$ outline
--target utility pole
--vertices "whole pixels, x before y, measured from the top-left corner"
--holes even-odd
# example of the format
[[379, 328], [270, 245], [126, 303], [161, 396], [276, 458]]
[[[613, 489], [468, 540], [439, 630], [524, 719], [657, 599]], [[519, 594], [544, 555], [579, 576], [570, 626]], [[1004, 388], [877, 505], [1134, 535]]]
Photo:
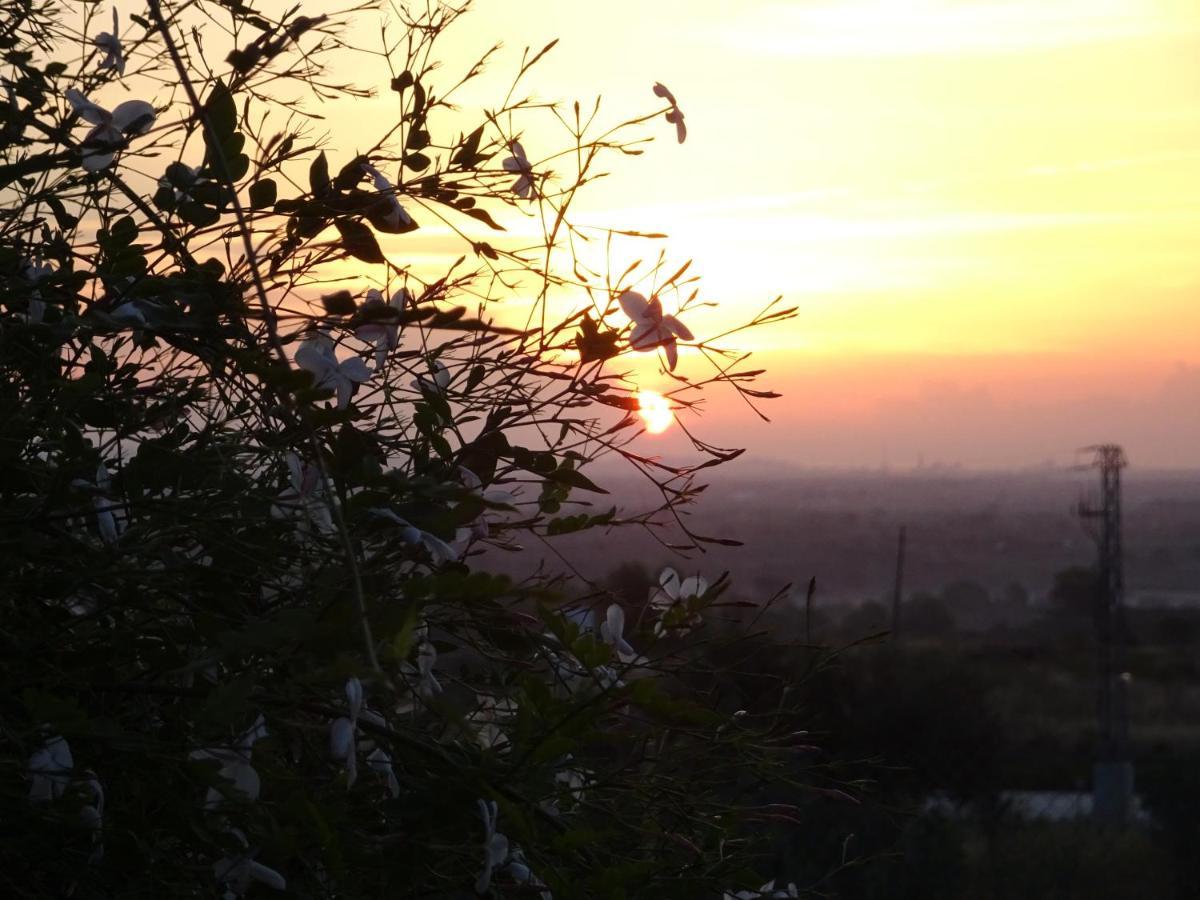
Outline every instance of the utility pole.
[[896, 567], [892, 606], [891, 639], [896, 642], [900, 636], [903, 583], [906, 549], [906, 525], [901, 525], [899, 529]]
[[1096, 522], [1096, 527], [1088, 529], [1098, 545], [1097, 588], [1094, 610], [1097, 634], [1099, 681], [1097, 712], [1099, 741], [1093, 775], [1093, 815], [1099, 823], [1121, 826], [1127, 822], [1133, 793], [1133, 767], [1129, 742], [1128, 709], [1126, 691], [1128, 676], [1124, 670], [1123, 559], [1121, 532], [1121, 471], [1128, 463], [1120, 446], [1108, 444], [1086, 448], [1094, 454], [1091, 466], [1101, 472], [1101, 491], [1098, 505], [1080, 501], [1078, 513], [1085, 523]]

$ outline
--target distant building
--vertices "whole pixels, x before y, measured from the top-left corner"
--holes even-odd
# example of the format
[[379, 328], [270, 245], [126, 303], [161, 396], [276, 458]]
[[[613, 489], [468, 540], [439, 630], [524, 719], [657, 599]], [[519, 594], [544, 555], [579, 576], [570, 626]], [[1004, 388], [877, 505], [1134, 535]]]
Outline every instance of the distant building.
[[1130, 608], [1148, 610], [1189, 610], [1200, 611], [1200, 591], [1175, 589], [1127, 589], [1124, 605]]
[[[1000, 792], [997, 799], [1000, 807], [1009, 818], [1014, 820], [1065, 823], [1092, 821], [1093, 816], [1093, 791], [1010, 790]], [[922, 806], [922, 812], [956, 820], [971, 819], [975, 813], [973, 809], [957, 804], [946, 795], [938, 793], [927, 796]], [[1143, 828], [1152, 824], [1152, 819], [1139, 794], [1133, 794], [1128, 823]]]

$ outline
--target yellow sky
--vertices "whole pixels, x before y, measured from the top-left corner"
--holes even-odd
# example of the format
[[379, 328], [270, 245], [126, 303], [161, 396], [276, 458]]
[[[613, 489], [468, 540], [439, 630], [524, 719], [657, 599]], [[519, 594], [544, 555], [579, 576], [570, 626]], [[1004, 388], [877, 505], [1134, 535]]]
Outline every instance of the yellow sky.
[[[1080, 437], [1107, 427], [1150, 463], [1195, 464], [1200, 395], [1194, 388], [1174, 390], [1181, 364], [1200, 364], [1200, 7], [1192, 0], [1004, 0], [851, 0], [816, 2], [570, 2], [480, 0], [459, 36], [466, 43], [503, 38], [511, 49], [562, 39], [532, 82], [547, 99], [602, 96], [612, 113], [640, 110], [655, 79], [671, 86], [687, 115], [690, 140], [677, 147], [665, 122], [647, 155], [620, 168], [593, 204], [612, 221], [670, 233], [673, 256], [696, 259], [705, 293], [735, 317], [778, 292], [800, 307], [799, 319], [755, 340], [792, 394], [773, 409], [780, 426], [762, 440], [774, 451], [803, 431], [846, 429], [845, 439], [816, 463], [846, 457], [854, 443], [855, 408], [893, 408], [895, 401], [925, 402], [934, 383], [982, 390], [1018, 422], [1061, 417], [1078, 419]], [[1017, 440], [963, 448], [957, 458], [980, 463], [1037, 461], [1053, 451], [1030, 435], [1026, 452]], [[916, 432], [895, 457], [937, 456], [938, 434]], [[1163, 394], [1176, 398], [1160, 409], [1161, 429], [1120, 410], [1153, 408]]]
[[[1083, 441], [1124, 440], [1134, 457], [1173, 465], [1196, 464], [1200, 422], [1200, 302], [1200, 4], [1192, 0], [847, 0], [838, 2], [690, 0], [481, 0], [442, 45], [448, 73], [496, 40], [507, 49], [459, 102], [494, 104], [523, 47], [561, 41], [524, 85], [547, 101], [602, 98], [608, 122], [650, 110], [655, 80], [671, 86], [687, 116], [690, 140], [680, 147], [665, 121], [646, 126], [657, 138], [643, 157], [618, 160], [579, 210], [585, 220], [671, 234], [665, 246], [672, 260], [695, 259], [704, 297], [722, 305], [689, 321], [699, 333], [719, 329], [779, 294], [801, 310], [797, 320], [743, 342], [760, 350], [792, 396], [772, 407], [779, 426], [758, 439], [773, 454], [816, 429], [843, 435], [827, 452], [798, 462], [859, 464], [880, 457], [876, 447], [855, 456], [855, 436], [886, 425], [902, 446], [894, 458], [937, 457], [946, 436], [917, 422], [936, 419], [948, 385], [967, 398], [982, 390], [989, 413], [1032, 430], [995, 452], [995, 442], [963, 445], [952, 458], [978, 464], [1032, 461], [1053, 452], [1034, 441], [1038, 417], [1077, 416]], [[330, 114], [331, 146], [348, 155], [394, 112], [386, 87], [379, 98]], [[1138, 410], [1160, 395], [1172, 398], [1161, 412], [1179, 427], [1154, 430], [1131, 413], [1101, 436], [1108, 399]], [[430, 260], [446, 248], [432, 227], [386, 248]], [[530, 120], [524, 141], [533, 159], [550, 133]], [[906, 424], [882, 414], [907, 404], [927, 405]], [[378, 18], [364, 13], [358, 35], [366, 39]]]
[[671, 85], [687, 114], [692, 138], [677, 148], [664, 125], [659, 146], [617, 172], [599, 202], [643, 228], [669, 231], [674, 255], [696, 258], [708, 293], [732, 310], [781, 292], [802, 307], [800, 320], [772, 337], [773, 344], [818, 352], [1075, 352], [1122, 346], [1142, 357], [1166, 355], [1195, 360], [1200, 314], [1189, 289], [1197, 283], [1200, 182], [1200, 4], [1123, 0], [979, 3], [916, 2], [605, 3], [523, 2], [519, 5], [483, 0], [462, 28], [480, 42], [495, 34], [537, 46], [555, 36], [563, 41], [533, 81], [551, 99], [602, 94], [611, 110], [640, 109], [653, 79]]

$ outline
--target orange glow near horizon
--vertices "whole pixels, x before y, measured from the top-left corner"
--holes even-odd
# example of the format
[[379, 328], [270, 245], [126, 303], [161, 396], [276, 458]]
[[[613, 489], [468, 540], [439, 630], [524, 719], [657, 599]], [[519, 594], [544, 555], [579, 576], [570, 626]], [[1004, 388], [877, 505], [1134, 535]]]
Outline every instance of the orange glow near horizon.
[[663, 395], [657, 392], [648, 390], [639, 390], [637, 396], [639, 407], [639, 414], [643, 421], [647, 432], [651, 434], [660, 434], [666, 431], [674, 421], [674, 415], [669, 402]]
[[[593, 283], [639, 259], [646, 262], [630, 286], [649, 295], [656, 287], [646, 268], [662, 251], [667, 273], [692, 258], [702, 306], [680, 314], [700, 340], [743, 323], [777, 295], [800, 314], [784, 325], [736, 334], [731, 345], [758, 353], [770, 370], [761, 387], [783, 389], [786, 398], [763, 405], [774, 424], [768, 430], [730, 390], [705, 393], [705, 428], [731, 432], [730, 442], [815, 465], [853, 465], [941, 456], [969, 465], [1028, 464], [1071, 454], [1075, 442], [1117, 441], [1146, 464], [1197, 465], [1200, 442], [1200, 79], [1200, 5], [1193, 0], [813, 0], [611, 1], [600, 16], [589, 4], [528, 0], [518, 10], [500, 0], [477, 0], [440, 46], [443, 85], [498, 40], [506, 44], [483, 74], [453, 96], [462, 111], [496, 108], [527, 47], [560, 41], [522, 80], [518, 93], [568, 109], [600, 99], [599, 130], [659, 107], [650, 87], [659, 80], [672, 90], [687, 118], [689, 137], [682, 146], [661, 116], [644, 123], [642, 156], [607, 159], [603, 177], [571, 203], [576, 223], [667, 234], [665, 241], [617, 240]], [[454, 261], [462, 249], [435, 217], [418, 215], [422, 230], [383, 240], [389, 259], [422, 274]], [[396, 101], [381, 71], [375, 98], [324, 110], [332, 149], [344, 156], [367, 141], [364, 122], [390, 122]], [[511, 122], [529, 155], [568, 176], [561, 121], [548, 113]], [[517, 249], [539, 235], [543, 222], [529, 209], [502, 209], [504, 232], [487, 238]], [[713, 376], [711, 359], [681, 346], [679, 374], [697, 381]], [[489, 314], [519, 320], [530, 304], [518, 298]], [[376, 40], [378, 18], [361, 16], [361, 42]], [[588, 301], [578, 290], [555, 297], [567, 309]], [[989, 416], [1011, 425], [998, 437], [983, 427]], [[943, 431], [957, 422], [967, 433], [955, 444]], [[650, 365], [622, 356], [614, 371]], [[572, 249], [608, 254], [603, 241]]]

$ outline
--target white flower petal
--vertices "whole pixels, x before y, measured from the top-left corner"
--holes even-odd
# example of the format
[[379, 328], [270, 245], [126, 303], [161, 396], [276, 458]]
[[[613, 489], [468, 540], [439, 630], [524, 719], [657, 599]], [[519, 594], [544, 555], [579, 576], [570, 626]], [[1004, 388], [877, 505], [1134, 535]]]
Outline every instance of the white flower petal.
[[350, 717], [352, 721], [358, 718], [362, 706], [363, 698], [363, 690], [361, 682], [357, 677], [351, 676], [347, 681], [344, 688], [350, 713]]
[[637, 323], [641, 323], [650, 305], [643, 294], [630, 290], [622, 292], [618, 299], [622, 309], [629, 318]]
[[280, 873], [271, 868], [252, 860], [245, 861], [247, 875], [251, 880], [280, 891], [286, 890], [286, 881]]
[[653, 88], [653, 93], [658, 96], [667, 100], [667, 102], [673, 106], [677, 105], [676, 99], [670, 90], [664, 86], [661, 82], [656, 82]]
[[643, 323], [634, 327], [630, 335], [630, 346], [636, 350], [645, 351], [653, 349], [660, 341], [659, 327], [651, 323]]
[[677, 346], [673, 338], [663, 343], [662, 347], [666, 357], [669, 370], [673, 371], [676, 367], [678, 360], [678, 353]]
[[372, 376], [372, 371], [362, 359], [358, 357], [350, 357], [339, 365], [339, 370], [342, 375], [352, 381], [360, 383], [368, 381]]
[[353, 754], [354, 746], [354, 725], [349, 718], [342, 717], [337, 719], [332, 723], [330, 733], [330, 756], [336, 760], [344, 760]]
[[659, 582], [660, 586], [672, 600], [679, 598], [680, 580], [678, 573], [673, 569], [668, 567], [663, 569], [659, 577]]
[[260, 713], [251, 727], [241, 735], [238, 741], [239, 749], [248, 756], [256, 742], [269, 736], [269, 731], [266, 726], [265, 717]]
[[682, 112], [667, 113], [667, 121], [676, 125], [677, 143], [681, 144], [685, 142], [687, 137], [687, 129]]
[[622, 641], [625, 618], [623, 609], [617, 604], [611, 604], [606, 611], [606, 619], [605, 626], [607, 629], [607, 640], [611, 643], [615, 644]]
[[439, 360], [434, 362], [434, 380], [438, 387], [443, 390], [449, 386], [451, 379], [451, 374], [448, 368]]
[[86, 171], [92, 172], [101, 171], [109, 167], [113, 162], [115, 158], [115, 154], [110, 151], [102, 151], [98, 152], [85, 150], [82, 157], [81, 164]]
[[299, 495], [302, 491], [302, 487], [304, 476], [302, 463], [298, 455], [293, 452], [288, 452], [285, 457], [286, 463], [289, 473], [289, 480], [293, 490]]
[[457, 559], [459, 555], [456, 550], [436, 536], [427, 532], [421, 532], [421, 542], [429, 552], [436, 562], [444, 563]]
[[294, 359], [297, 365], [302, 369], [314, 374], [314, 387], [330, 386], [331, 382], [331, 374], [338, 364], [332, 350], [328, 337], [320, 336], [303, 342], [295, 354]]
[[662, 320], [662, 325], [673, 334], [684, 340], [690, 341], [695, 339], [693, 333], [677, 317], [670, 315], [665, 315]]
[[123, 134], [128, 135], [138, 135], [145, 134], [153, 125], [156, 118], [156, 111], [152, 105], [142, 100], [130, 100], [120, 103], [111, 113], [111, 124]]
[[258, 799], [261, 789], [261, 782], [257, 771], [250, 765], [246, 763], [239, 763], [222, 770], [222, 775], [232, 782], [235, 791], [249, 801], [254, 801]]
[[64, 95], [76, 114], [85, 121], [91, 124], [99, 126], [109, 124], [112, 120], [111, 114], [106, 110], [90, 101], [77, 89], [72, 88], [66, 90]]
[[103, 542], [110, 545], [117, 543], [119, 539], [119, 529], [113, 513], [109, 507], [111, 502], [102, 498], [96, 498], [94, 503], [97, 508], [96, 513], [97, 527]]

